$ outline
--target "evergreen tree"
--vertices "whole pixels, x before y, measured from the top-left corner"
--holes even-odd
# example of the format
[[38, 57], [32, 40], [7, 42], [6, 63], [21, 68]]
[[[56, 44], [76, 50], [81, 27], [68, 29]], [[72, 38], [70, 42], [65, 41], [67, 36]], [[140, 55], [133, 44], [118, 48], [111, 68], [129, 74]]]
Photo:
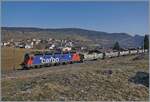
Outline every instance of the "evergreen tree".
[[114, 45], [113, 50], [120, 50], [120, 46], [118, 42], [117, 41]]
[[149, 49], [149, 36], [147, 35], [145, 35], [144, 40], [144, 49]]

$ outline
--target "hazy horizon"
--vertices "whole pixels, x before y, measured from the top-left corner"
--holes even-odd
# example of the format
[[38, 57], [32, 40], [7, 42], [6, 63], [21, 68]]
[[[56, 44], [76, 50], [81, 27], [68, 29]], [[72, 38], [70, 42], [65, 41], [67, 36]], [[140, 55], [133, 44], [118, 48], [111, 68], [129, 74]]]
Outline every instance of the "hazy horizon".
[[114, 33], [125, 33], [131, 35], [129, 36], [134, 36], [139, 35], [140, 36], [144, 36], [145, 34], [142, 35], [138, 34], [133, 35], [129, 33], [125, 32], [114, 32], [100, 31], [91, 29], [83, 28], [71, 27], [72, 28], [68, 27], [64, 27], [60, 28], [53, 27], [55, 28], [51, 27], [52, 28], [45, 27], [41, 28], [43, 27], [33, 27], [27, 26], [29, 27], [23, 26], [19, 26], [21, 27], [15, 26], [1, 26], [3, 27], [7, 27], [10, 28], [8, 27], [13, 28], [31, 28], [44, 29], [80, 29], [92, 31], [102, 32], [111, 33], [109, 34]]

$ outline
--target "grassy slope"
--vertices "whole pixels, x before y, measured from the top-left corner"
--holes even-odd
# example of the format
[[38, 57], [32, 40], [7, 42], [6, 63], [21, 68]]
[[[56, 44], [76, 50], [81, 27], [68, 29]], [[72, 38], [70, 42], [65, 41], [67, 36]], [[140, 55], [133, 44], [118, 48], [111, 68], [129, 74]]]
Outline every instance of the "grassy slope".
[[21, 68], [20, 64], [22, 63], [24, 56], [25, 53], [33, 50], [31, 49], [26, 49], [14, 48], [5, 47], [1, 48], [1, 66], [2, 72], [6, 72], [13, 71], [13, 67], [15, 67], [15, 69], [20, 69]]
[[[6, 79], [2, 80], [2, 100], [85, 100], [92, 101], [92, 100], [96, 101], [101, 100], [105, 101], [110, 100], [108, 101], [114, 100], [119, 101], [127, 100], [125, 101], [135, 100], [148, 101], [148, 88], [142, 85], [137, 85], [128, 81], [130, 77], [134, 76], [137, 71], [141, 71], [148, 72], [148, 59], [144, 59], [132, 61], [132, 59], [136, 56], [132, 56], [128, 57], [123, 57], [106, 60], [101, 60], [90, 62], [86, 62], [82, 64], [67, 65], [62, 67], [57, 66], [61, 68], [57, 70], [54, 69], [50, 71], [46, 74], [40, 75], [36, 77], [29, 78], [25, 77], [19, 77], [16, 79]], [[105, 70], [112, 70], [112, 74], [108, 74]], [[31, 74], [34, 73], [30, 70], [26, 72]], [[46, 70], [47, 69], [43, 69], [41, 70]], [[42, 73], [42, 71], [41, 72], [38, 73]]]
[[20, 68], [19, 63], [20, 65], [23, 60], [23, 56], [25, 52], [25, 49], [21, 49], [7, 48], [2, 48], [1, 51], [1, 64], [2, 68], [1, 66], [3, 72], [4, 71], [9, 71], [13, 70], [13, 66], [15, 66], [15, 68], [19, 68], [19, 66]]

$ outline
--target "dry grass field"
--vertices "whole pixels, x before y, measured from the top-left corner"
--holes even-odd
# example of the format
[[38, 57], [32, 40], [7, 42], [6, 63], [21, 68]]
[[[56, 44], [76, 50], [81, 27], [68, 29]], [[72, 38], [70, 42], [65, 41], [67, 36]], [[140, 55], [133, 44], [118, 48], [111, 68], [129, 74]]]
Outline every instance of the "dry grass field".
[[[33, 49], [25, 49], [21, 48], [23, 49], [17, 48], [16, 48], [4, 47], [6, 48], [2, 47], [1, 50], [1, 66], [2, 72], [8, 72], [19, 69], [21, 68], [20, 64], [22, 63], [24, 56], [25, 53], [28, 52], [33, 51]], [[35, 49], [34, 50], [35, 52]]]
[[1, 64], [2, 72], [12, 71], [15, 66], [15, 69], [18, 69], [19, 68], [21, 63], [23, 60], [23, 56], [26, 51], [28, 51], [28, 50], [16, 48], [1, 48]]
[[149, 69], [148, 62], [148, 54], [141, 56], [145, 56], [138, 59], [134, 59], [139, 55], [128, 56], [109, 59], [93, 61], [89, 61], [82, 63], [71, 64], [44, 68], [27, 70], [23, 70], [15, 71], [11, 73], [6, 73], [2, 74], [2, 100], [13, 101], [50, 101], [76, 100], [77, 101], [114, 101], [148, 101], [149, 95], [149, 88], [143, 84], [139, 84], [129, 81], [130, 78], [136, 75], [137, 72], [144, 72], [148, 73]]

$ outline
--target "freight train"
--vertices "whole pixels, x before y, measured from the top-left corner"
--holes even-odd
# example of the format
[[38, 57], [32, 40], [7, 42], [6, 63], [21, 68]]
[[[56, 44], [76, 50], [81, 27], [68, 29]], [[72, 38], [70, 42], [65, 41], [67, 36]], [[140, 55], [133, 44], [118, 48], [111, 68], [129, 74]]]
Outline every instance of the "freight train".
[[87, 61], [101, 59], [117, 57], [122, 56], [138, 54], [146, 52], [148, 52], [148, 51], [146, 48], [145, 50], [141, 49], [139, 51], [139, 49], [137, 50], [132, 50], [120, 51], [104, 52], [105, 53], [97, 52], [89, 52], [85, 53], [69, 52], [49, 53], [43, 52], [45, 53], [26, 53], [24, 56], [24, 60], [22, 64], [21, 65], [23, 69], [35, 68], [39, 67], [43, 67], [63, 64], [69, 64], [82, 62]]

